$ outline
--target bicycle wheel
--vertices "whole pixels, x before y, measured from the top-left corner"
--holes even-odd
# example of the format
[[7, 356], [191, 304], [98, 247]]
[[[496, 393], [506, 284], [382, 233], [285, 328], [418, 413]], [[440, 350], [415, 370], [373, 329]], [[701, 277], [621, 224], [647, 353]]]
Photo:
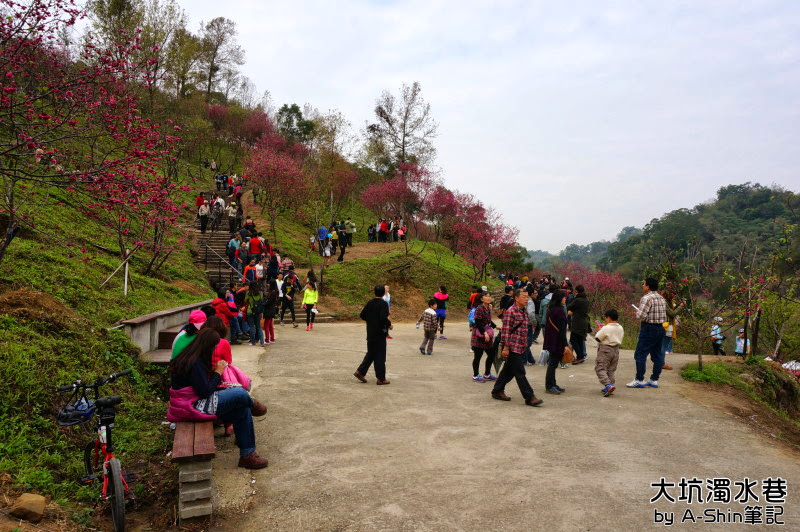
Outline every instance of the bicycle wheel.
[[108, 469], [106, 473], [108, 476], [108, 481], [107, 498], [110, 503], [113, 523], [115, 532], [123, 532], [125, 529], [125, 508], [124, 491], [121, 473], [121, 466], [118, 458], [112, 458], [108, 463]]
[[100, 449], [96, 449], [96, 441], [91, 441], [86, 444], [84, 451], [84, 465], [87, 476], [100, 473], [102, 464], [100, 453]]

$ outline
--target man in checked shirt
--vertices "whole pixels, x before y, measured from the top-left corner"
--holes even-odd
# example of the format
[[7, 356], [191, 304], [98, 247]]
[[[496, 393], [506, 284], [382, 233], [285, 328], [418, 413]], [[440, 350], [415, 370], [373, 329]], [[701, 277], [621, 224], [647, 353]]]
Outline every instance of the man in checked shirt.
[[[667, 320], [665, 299], [657, 292], [659, 280], [649, 277], [644, 281], [643, 288], [644, 296], [640, 299], [639, 307], [636, 307], [636, 317], [641, 320], [641, 327], [634, 355], [636, 366], [636, 378], [625, 386], [629, 388], [643, 388], [647, 387], [658, 388], [658, 381], [664, 362], [661, 352], [661, 343], [665, 335], [663, 324]], [[653, 362], [653, 370], [649, 380], [644, 380], [648, 354]]]
[[502, 347], [501, 354], [505, 362], [492, 390], [491, 395], [494, 399], [505, 401], [511, 400], [504, 392], [505, 385], [515, 378], [525, 401], [525, 405], [537, 407], [541, 405], [543, 401], [535, 397], [534, 392], [525, 374], [523, 354], [527, 347], [527, 337], [528, 317], [526, 309], [529, 295], [526, 290], [516, 289], [513, 294], [514, 302], [503, 314], [501, 343]]

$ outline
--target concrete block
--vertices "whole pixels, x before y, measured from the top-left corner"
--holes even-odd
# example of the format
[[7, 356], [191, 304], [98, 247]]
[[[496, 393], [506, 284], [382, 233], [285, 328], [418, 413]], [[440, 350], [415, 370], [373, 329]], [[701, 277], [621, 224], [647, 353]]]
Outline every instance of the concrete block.
[[212, 504], [210, 500], [196, 500], [198, 501], [186, 502], [187, 503], [179, 502], [179, 516], [180, 520], [195, 517], [200, 517], [210, 515], [212, 514], [213, 508]]
[[202, 481], [185, 483], [181, 483], [179, 487], [179, 498], [181, 502], [188, 502], [203, 499], [210, 499], [213, 494], [212, 480], [204, 480]]
[[194, 482], [206, 480], [210, 480], [212, 477], [212, 460], [203, 461], [184, 463], [180, 464], [179, 469], [179, 483], [181, 484], [189, 482]]

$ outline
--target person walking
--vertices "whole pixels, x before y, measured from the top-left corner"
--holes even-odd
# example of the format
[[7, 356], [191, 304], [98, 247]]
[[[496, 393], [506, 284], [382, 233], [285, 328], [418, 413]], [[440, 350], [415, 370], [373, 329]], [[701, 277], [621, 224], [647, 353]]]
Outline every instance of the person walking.
[[556, 370], [561, 363], [565, 348], [568, 344], [566, 332], [567, 326], [567, 316], [563, 306], [566, 300], [566, 293], [558, 288], [552, 295], [551, 300], [548, 306], [544, 329], [544, 335], [543, 350], [547, 350], [549, 355], [545, 380], [546, 393], [556, 395], [563, 393], [567, 390], [558, 386], [556, 380]]
[[309, 278], [303, 290], [304, 291], [302, 303], [306, 313], [306, 325], [307, 323], [306, 331], [313, 330], [314, 321], [316, 314], [316, 310], [318, 298], [318, 289], [315, 275], [313, 279]]
[[374, 298], [367, 302], [360, 314], [360, 318], [366, 322], [367, 344], [367, 353], [353, 375], [363, 383], [367, 382], [366, 375], [370, 367], [374, 364], [377, 385], [387, 385], [391, 383], [386, 378], [386, 352], [388, 331], [393, 328], [389, 316], [389, 306], [383, 299], [385, 287], [377, 284], [374, 289]]
[[[492, 295], [487, 291], [482, 293], [479, 304], [475, 307], [474, 318], [474, 326], [471, 337], [470, 346], [474, 355], [472, 363], [473, 373], [473, 381], [478, 382], [493, 381], [497, 379], [491, 372], [491, 367], [496, 355], [494, 341], [496, 326], [492, 320], [491, 309]], [[481, 357], [486, 354], [485, 366], [483, 376], [479, 373]]]
[[[389, 290], [389, 286], [385, 284], [384, 289], [384, 294], [382, 298], [387, 304], [387, 308], [391, 309], [391, 296]], [[389, 339], [393, 339], [391, 335], [387, 332], [386, 338]]]
[[571, 316], [570, 337], [569, 342], [574, 352], [575, 358], [572, 365], [581, 364], [585, 362], [587, 357], [586, 342], [586, 337], [590, 329], [589, 316], [589, 309], [590, 305], [583, 285], [580, 284], [575, 287], [576, 294], [573, 300], [567, 305], [568, 315]]
[[534, 332], [535, 324], [538, 324], [538, 314], [536, 311], [536, 290], [531, 284], [525, 289], [528, 294], [528, 300], [526, 308], [528, 315], [527, 340], [527, 346], [523, 354], [523, 358], [526, 366], [532, 366], [536, 363], [531, 349], [534, 339]]
[[345, 225], [347, 233], [347, 246], [353, 246], [353, 235], [356, 231], [356, 226], [349, 216], [345, 221]]
[[439, 291], [435, 293], [433, 297], [437, 300], [437, 304], [436, 313], [438, 321], [438, 326], [440, 335], [439, 339], [444, 340], [448, 339], [443, 335], [444, 324], [447, 314], [447, 309], [449, 297], [446, 286], [440, 284]]
[[280, 316], [280, 320], [279, 324], [282, 325], [286, 310], [289, 309], [291, 316], [293, 328], [297, 328], [296, 318], [295, 313], [294, 300], [297, 287], [297, 278], [293, 271], [294, 267], [293, 265], [285, 276], [281, 287], [282, 297]]
[[208, 225], [210, 210], [208, 203], [204, 203], [198, 207], [198, 215], [200, 219], [200, 226], [201, 234], [204, 234]]
[[264, 343], [267, 345], [275, 343], [274, 319], [277, 313], [277, 306], [279, 302], [279, 290], [275, 278], [268, 281], [263, 310], [263, 327]]
[[523, 356], [527, 343], [527, 332], [528, 318], [526, 309], [528, 297], [527, 292], [517, 288], [514, 292], [514, 304], [505, 311], [503, 317], [503, 329], [501, 341], [502, 349], [501, 353], [505, 362], [492, 390], [491, 395], [494, 399], [510, 402], [510, 398], [504, 392], [505, 385], [515, 378], [527, 406], [539, 407], [544, 401], [536, 398], [534, 391], [526, 377]]
[[726, 356], [726, 353], [724, 349], [722, 344], [725, 337], [722, 333], [721, 329], [721, 325], [723, 321], [722, 317], [718, 316], [714, 318], [714, 324], [711, 329], [710, 333], [710, 337], [712, 341], [712, 345], [714, 352], [713, 354], [716, 355]]
[[618, 364], [619, 354], [619, 348], [624, 336], [624, 329], [618, 322], [619, 315], [616, 309], [610, 309], [605, 312], [604, 317], [606, 324], [596, 333], [595, 338], [598, 343], [598, 348], [596, 358], [595, 372], [600, 382], [603, 386], [601, 392], [605, 398], [613, 394], [615, 387], [615, 372]]
[[[649, 276], [643, 283], [643, 296], [638, 307], [636, 307], [636, 316], [641, 322], [640, 332], [634, 354], [636, 365], [636, 372], [635, 379], [626, 385], [629, 388], [659, 388], [658, 380], [662, 371], [663, 361], [661, 354], [662, 345], [665, 334], [663, 323], [667, 321], [666, 302], [658, 292], [658, 280]], [[654, 364], [650, 380], [644, 380], [648, 355]]]
[[423, 340], [419, 347], [420, 354], [432, 355], [433, 346], [435, 341], [438, 322], [436, 310], [438, 304], [437, 299], [433, 298], [428, 303], [428, 307], [419, 318], [415, 326], [419, 328], [421, 322], [423, 325]]
[[258, 282], [254, 281], [249, 283], [249, 288], [245, 298], [245, 306], [247, 317], [247, 321], [250, 331], [250, 335], [249, 346], [255, 346], [257, 342], [262, 347], [265, 345], [264, 340], [264, 334], [261, 328], [261, 320], [266, 300], [263, 296]]

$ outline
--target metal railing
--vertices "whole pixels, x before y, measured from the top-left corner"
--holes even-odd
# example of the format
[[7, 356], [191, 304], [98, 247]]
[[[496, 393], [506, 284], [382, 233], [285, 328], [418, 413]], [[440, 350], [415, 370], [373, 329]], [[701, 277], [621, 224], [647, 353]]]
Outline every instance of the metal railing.
[[[227, 276], [228, 286], [232, 285], [234, 281], [239, 279], [241, 274], [237, 268], [230, 264], [227, 258], [220, 255], [219, 253], [206, 243], [202, 245], [204, 249], [203, 262], [204, 268], [208, 275], [209, 264], [217, 266], [215, 276], [209, 275], [209, 280], [216, 289], [219, 289], [222, 283], [226, 278], [222, 272], [227, 269]], [[211, 256], [208, 255], [210, 250]]]

